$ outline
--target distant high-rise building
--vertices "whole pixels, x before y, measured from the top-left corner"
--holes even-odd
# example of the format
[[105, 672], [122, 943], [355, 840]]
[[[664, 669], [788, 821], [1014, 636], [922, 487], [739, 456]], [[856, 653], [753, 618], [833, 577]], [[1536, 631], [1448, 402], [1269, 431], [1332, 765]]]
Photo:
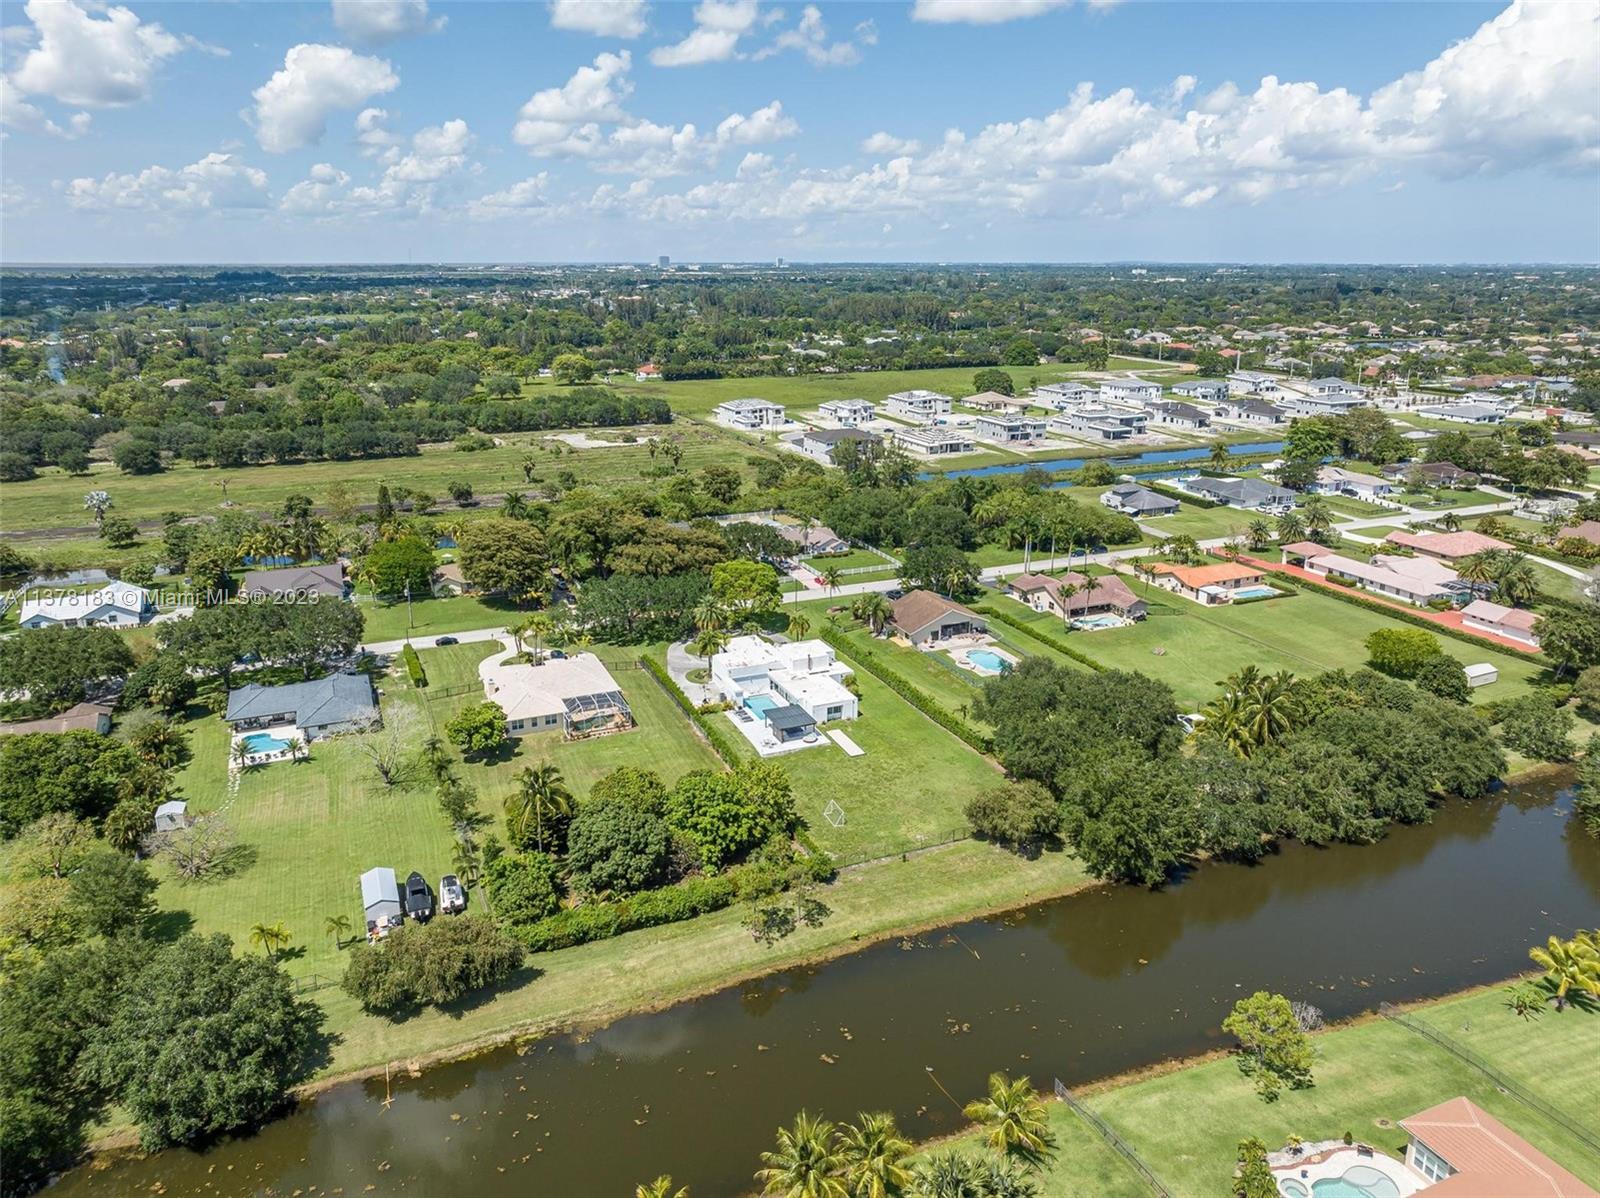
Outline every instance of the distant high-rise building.
[[658, 267], [662, 269], [668, 268], [671, 264], [671, 258], [667, 255], [662, 255], [658, 257]]
[[775, 266], [778, 268], [784, 268], [786, 264], [784, 257], [777, 257], [775, 261]]

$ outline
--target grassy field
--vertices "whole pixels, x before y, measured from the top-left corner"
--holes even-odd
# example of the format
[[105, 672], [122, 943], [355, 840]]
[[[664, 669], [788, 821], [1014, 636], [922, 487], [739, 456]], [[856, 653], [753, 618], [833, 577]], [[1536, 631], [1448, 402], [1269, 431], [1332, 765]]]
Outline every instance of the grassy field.
[[497, 600], [468, 596], [422, 599], [411, 602], [408, 627], [408, 605], [404, 602], [383, 604], [358, 593], [356, 601], [365, 618], [363, 642], [372, 643], [415, 637], [424, 637], [466, 630], [510, 626], [527, 614], [527, 610]]
[[[1207, 608], [1153, 588], [1149, 597], [1149, 618], [1131, 627], [1070, 634], [1073, 647], [1107, 666], [1144, 673], [1172, 686], [1181, 706], [1194, 710], [1215, 696], [1217, 682], [1248, 663], [1266, 671], [1286, 669], [1299, 675], [1366, 663], [1365, 638], [1379, 628], [1406, 626], [1379, 614], [1306, 589], [1293, 597], [1248, 604]], [[1473, 693], [1484, 700], [1521, 695], [1543, 671], [1537, 664], [1441, 635], [1441, 648], [1464, 664], [1489, 661], [1500, 669], [1500, 681]], [[1057, 620], [998, 596], [993, 601], [1020, 618], [1060, 634]], [[1136, 594], [1145, 595], [1143, 582], [1130, 581]]]
[[[571, 471], [581, 483], [614, 486], [637, 481], [653, 463], [642, 438], [658, 434], [682, 446], [681, 469], [693, 472], [711, 464], [744, 468], [745, 459], [757, 449], [753, 442], [703, 423], [688, 421], [631, 430], [641, 438], [639, 444], [552, 453], [554, 442], [537, 433], [505, 435], [501, 447], [465, 454], [448, 445], [427, 447], [416, 457], [256, 466], [230, 470], [179, 464], [156, 475], [127, 476], [108, 464], [97, 464], [89, 476], [70, 476], [49, 468], [29, 482], [5, 484], [1, 490], [6, 530], [80, 526], [93, 523], [82, 507], [83, 494], [98, 487], [112, 493], [115, 514], [132, 519], [153, 519], [170, 510], [197, 513], [218, 511], [223, 499], [221, 481], [228, 481], [227, 499], [250, 510], [276, 509], [290, 494], [307, 494], [320, 503], [334, 482], [348, 483], [356, 502], [374, 502], [378, 484], [402, 485], [444, 498], [450, 481], [467, 481], [481, 498], [526, 487], [521, 463], [530, 456], [536, 461], [535, 478], [552, 481], [560, 472]], [[595, 434], [611, 440], [630, 430], [605, 429]]]
[[[876, 403], [891, 393], [915, 389], [935, 390], [959, 399], [973, 393], [974, 367], [897, 371], [883, 371], [651, 383], [626, 382], [618, 385], [618, 391], [666, 398], [674, 411], [690, 415], [705, 415], [725, 400], [746, 397], [757, 397], [785, 405], [791, 416], [811, 414], [823, 401], [860, 398]], [[1019, 393], [1027, 393], [1032, 379], [1044, 384], [1079, 376], [1088, 368], [1078, 364], [1002, 368], [1011, 376]], [[1143, 365], [1131, 360], [1111, 358], [1107, 370], [1131, 370]]]
[[[1450, 1053], [1397, 1024], [1379, 1019], [1319, 1034], [1313, 1088], [1285, 1092], [1275, 1104], [1262, 1103], [1232, 1060], [1215, 1060], [1080, 1096], [1179, 1198], [1210, 1198], [1226, 1192], [1239, 1139], [1255, 1135], [1276, 1150], [1296, 1134], [1309, 1141], [1335, 1139], [1346, 1133], [1398, 1158], [1407, 1138], [1397, 1121], [1453, 1097], [1466, 1096], [1588, 1183], [1600, 1185], [1600, 1161], [1563, 1127], [1505, 1093]], [[1443, 1030], [1591, 1133], [1600, 1133], [1600, 1072], [1582, 1065], [1600, 1056], [1600, 1017], [1573, 1012], [1527, 1025], [1503, 1009], [1494, 989], [1424, 1007], [1416, 1017]], [[1063, 1148], [1039, 1178], [1045, 1198], [1146, 1193], [1131, 1170], [1064, 1104], [1050, 1103], [1049, 1110]]]

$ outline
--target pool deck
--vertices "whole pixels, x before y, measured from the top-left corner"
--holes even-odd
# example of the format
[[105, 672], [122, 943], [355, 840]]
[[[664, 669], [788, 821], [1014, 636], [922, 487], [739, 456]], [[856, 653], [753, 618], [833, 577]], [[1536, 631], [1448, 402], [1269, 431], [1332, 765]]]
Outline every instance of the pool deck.
[[[1348, 1171], [1357, 1170], [1356, 1178], [1347, 1183], [1353, 1189], [1371, 1194], [1373, 1198], [1409, 1198], [1427, 1188], [1428, 1182], [1403, 1163], [1374, 1150], [1361, 1151], [1340, 1141], [1325, 1141], [1302, 1146], [1300, 1153], [1278, 1152], [1269, 1154], [1268, 1160], [1278, 1184], [1279, 1192], [1287, 1198], [1308, 1198], [1317, 1182], [1344, 1179]], [[1379, 1182], [1369, 1191], [1362, 1183], [1365, 1179], [1360, 1170], [1369, 1170], [1393, 1187], [1392, 1191]]]
[[296, 725], [280, 725], [267, 728], [233, 733], [230, 743], [229, 764], [230, 773], [235, 773], [244, 768], [293, 759], [287, 747], [261, 752], [250, 751], [242, 763], [234, 754], [235, 747], [255, 737], [269, 737], [280, 742], [299, 742], [302, 746], [306, 746], [306, 738]]

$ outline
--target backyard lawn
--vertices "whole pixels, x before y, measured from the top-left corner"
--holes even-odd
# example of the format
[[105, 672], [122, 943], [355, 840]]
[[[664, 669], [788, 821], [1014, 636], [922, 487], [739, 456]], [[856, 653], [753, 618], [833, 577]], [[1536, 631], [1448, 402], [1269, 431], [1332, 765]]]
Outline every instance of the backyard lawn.
[[369, 596], [358, 594], [355, 601], [365, 620], [363, 643], [375, 643], [477, 629], [503, 627], [517, 623], [529, 611], [501, 601], [466, 595], [392, 603], [375, 602]]
[[[1375, 612], [1306, 589], [1293, 596], [1233, 606], [1204, 607], [1154, 588], [1150, 589], [1148, 619], [1130, 627], [1070, 634], [1075, 649], [1109, 667], [1145, 673], [1172, 686], [1181, 707], [1197, 709], [1216, 695], [1216, 683], [1249, 663], [1267, 672], [1286, 669], [1298, 675], [1361, 666], [1366, 662], [1365, 638], [1379, 628], [1409, 627]], [[1543, 671], [1538, 664], [1446, 636], [1438, 637], [1443, 651], [1464, 663], [1489, 662], [1499, 667], [1500, 681], [1475, 691], [1475, 698], [1496, 699], [1522, 694]], [[1020, 618], [1059, 634], [1058, 621], [998, 595], [991, 602]], [[1128, 580], [1137, 595], [1145, 596], [1143, 582]]]
[[[1079, 1095], [1081, 1100], [1112, 1127], [1177, 1198], [1209, 1198], [1227, 1192], [1239, 1140], [1254, 1135], [1277, 1150], [1294, 1134], [1308, 1141], [1338, 1139], [1345, 1133], [1397, 1157], [1408, 1139], [1396, 1122], [1453, 1097], [1466, 1096], [1590, 1184], [1600, 1185], [1600, 1161], [1568, 1130], [1507, 1094], [1450, 1053], [1400, 1025], [1379, 1019], [1317, 1035], [1313, 1088], [1287, 1091], [1273, 1104], [1262, 1102], [1231, 1059], [1215, 1060], [1132, 1083]], [[1526, 1024], [1504, 1009], [1497, 989], [1425, 1007], [1415, 1017], [1443, 1030], [1591, 1134], [1600, 1134], [1600, 1073], [1580, 1064], [1600, 1058], [1600, 1016], [1571, 1012]], [[1044, 1198], [1148, 1193], [1134, 1175], [1064, 1103], [1047, 1107], [1063, 1148], [1039, 1178]], [[1034, 1084], [1048, 1089], [1050, 1077], [1040, 1074]]]

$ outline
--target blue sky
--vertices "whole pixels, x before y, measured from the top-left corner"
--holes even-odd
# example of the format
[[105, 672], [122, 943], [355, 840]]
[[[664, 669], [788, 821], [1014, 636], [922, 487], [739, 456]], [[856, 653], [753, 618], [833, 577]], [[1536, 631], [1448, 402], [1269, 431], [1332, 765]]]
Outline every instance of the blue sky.
[[35, 0], [6, 6], [0, 48], [0, 253], [6, 261], [234, 262], [675, 260], [891, 260], [1594, 261], [1600, 258], [1600, 0], [1481, 4], [1064, 3], [1060, 0], [900, 0], [871, 4], [799, 4], [744, 0], [556, 0], [552, 3], [446, 3], [409, 0], [204, 4]]

